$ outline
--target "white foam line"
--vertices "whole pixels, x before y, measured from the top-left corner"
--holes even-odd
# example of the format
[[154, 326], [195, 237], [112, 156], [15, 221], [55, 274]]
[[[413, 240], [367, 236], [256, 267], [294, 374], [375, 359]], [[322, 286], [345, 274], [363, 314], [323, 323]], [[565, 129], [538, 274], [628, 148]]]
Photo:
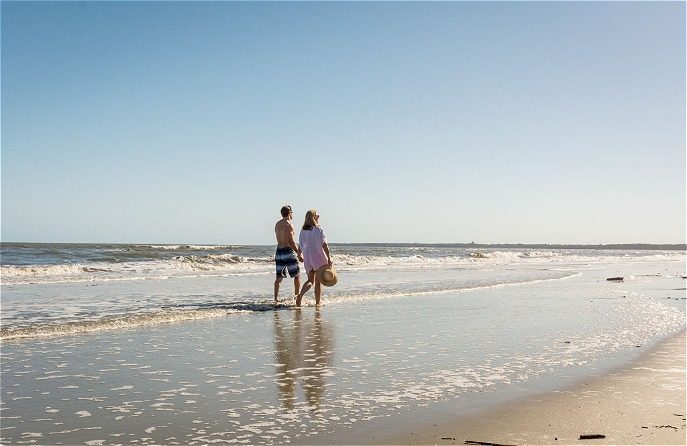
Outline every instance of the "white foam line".
[[180, 311], [143, 314], [134, 315], [116, 319], [81, 322], [74, 322], [58, 325], [52, 325], [33, 328], [22, 328], [14, 330], [0, 330], [0, 340], [4, 341], [28, 338], [41, 338], [65, 335], [73, 335], [101, 331], [127, 329], [143, 326], [177, 322], [182, 321], [204, 319], [225, 316], [229, 313], [251, 312], [249, 310], [217, 309], [184, 310]]
[[[501, 283], [486, 285], [479, 285], [470, 287], [445, 289], [437, 290], [397, 292], [391, 293], [371, 295], [364, 300], [393, 298], [400, 297], [445, 294], [460, 292], [465, 292], [514, 286], [520, 286], [540, 283], [552, 281], [564, 280], [581, 275], [579, 272], [570, 272], [568, 276], [550, 278]], [[337, 296], [331, 300], [331, 304], [337, 304], [346, 303], [353, 299], [348, 296]]]
[[47, 433], [50, 435], [59, 434], [71, 433], [84, 430], [99, 430], [103, 428], [101, 427], [88, 427], [84, 428], [80, 428], [69, 430], [51, 432]]

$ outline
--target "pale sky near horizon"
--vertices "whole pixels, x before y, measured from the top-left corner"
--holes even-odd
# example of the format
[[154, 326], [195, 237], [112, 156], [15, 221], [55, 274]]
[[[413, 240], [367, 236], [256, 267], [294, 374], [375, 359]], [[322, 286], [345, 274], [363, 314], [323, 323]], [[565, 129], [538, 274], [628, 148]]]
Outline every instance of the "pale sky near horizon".
[[685, 243], [685, 2], [444, 3], [20, 2], [2, 2], [2, 241], [162, 243], [272, 244], [281, 204], [292, 204], [298, 228], [308, 207], [318, 209], [331, 242], [626, 243]]

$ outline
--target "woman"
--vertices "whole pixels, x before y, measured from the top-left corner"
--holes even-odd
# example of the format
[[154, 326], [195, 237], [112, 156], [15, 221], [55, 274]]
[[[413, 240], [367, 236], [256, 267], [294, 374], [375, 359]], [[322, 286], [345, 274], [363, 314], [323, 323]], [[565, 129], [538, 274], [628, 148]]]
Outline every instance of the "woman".
[[303, 254], [305, 268], [308, 280], [303, 286], [296, 299], [296, 305], [300, 306], [303, 295], [314, 285], [315, 299], [316, 305], [320, 305], [321, 289], [321, 283], [316, 273], [319, 268], [325, 265], [332, 266], [331, 258], [325, 232], [319, 225], [319, 215], [315, 209], [311, 209], [306, 212], [305, 219], [299, 238], [299, 246]]

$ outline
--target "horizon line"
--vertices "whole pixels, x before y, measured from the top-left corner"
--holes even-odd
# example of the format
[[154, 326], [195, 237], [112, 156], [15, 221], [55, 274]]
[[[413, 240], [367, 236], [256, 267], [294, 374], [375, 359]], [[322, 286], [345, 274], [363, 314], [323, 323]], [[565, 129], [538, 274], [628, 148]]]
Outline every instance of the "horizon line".
[[[633, 247], [639, 247], [675, 249], [687, 250], [687, 243], [655, 243], [643, 242], [621, 243], [552, 243], [546, 242], [528, 243], [518, 242], [496, 243], [487, 243], [470, 241], [472, 242], [331, 242], [330, 245], [338, 245], [361, 246], [367, 245], [408, 247], [417, 246], [456, 247], [537, 247], [560, 248], [604, 248], [613, 249]], [[0, 245], [9, 244], [15, 244], [38, 245], [43, 244], [66, 245], [158, 245], [165, 246], [176, 245], [199, 246], [272, 246], [276, 243], [262, 244], [240, 243], [221, 243], [161, 242], [137, 242], [133, 243], [125, 242], [30, 242], [0, 241]]]

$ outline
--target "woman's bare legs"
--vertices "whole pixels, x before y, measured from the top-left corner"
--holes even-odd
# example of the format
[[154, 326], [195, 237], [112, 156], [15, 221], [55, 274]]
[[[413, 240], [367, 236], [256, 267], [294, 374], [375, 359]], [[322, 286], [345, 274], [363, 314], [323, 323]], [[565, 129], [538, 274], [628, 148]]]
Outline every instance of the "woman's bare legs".
[[316, 306], [320, 306], [321, 290], [321, 284], [318, 276], [316, 274], [315, 276], [315, 282], [314, 286], [315, 300]]
[[317, 285], [315, 290], [316, 294], [316, 301], [319, 302], [319, 296], [318, 291], [319, 281], [316, 282], [316, 275], [314, 270], [312, 270], [307, 272], [308, 279], [303, 285], [300, 292], [296, 298], [296, 306], [300, 307], [303, 295], [308, 291], [309, 291], [313, 284], [314, 283]]

